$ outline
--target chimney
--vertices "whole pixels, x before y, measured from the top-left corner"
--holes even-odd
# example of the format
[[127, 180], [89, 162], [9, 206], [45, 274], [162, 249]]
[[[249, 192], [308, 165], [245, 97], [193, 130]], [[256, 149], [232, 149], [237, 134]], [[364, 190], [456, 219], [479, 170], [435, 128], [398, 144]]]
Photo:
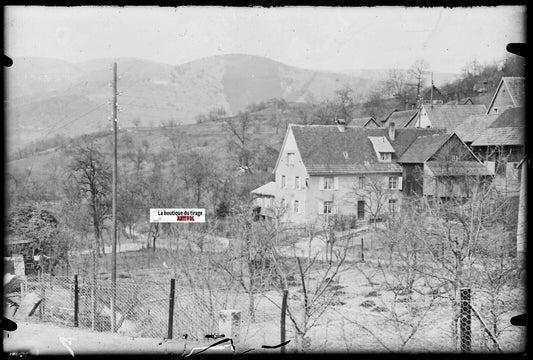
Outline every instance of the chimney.
[[388, 129], [388, 134], [391, 141], [394, 141], [395, 139], [395, 123], [390, 121]]
[[345, 119], [338, 119], [336, 120], [338, 128], [340, 132], [344, 132], [345, 130], [346, 123]]

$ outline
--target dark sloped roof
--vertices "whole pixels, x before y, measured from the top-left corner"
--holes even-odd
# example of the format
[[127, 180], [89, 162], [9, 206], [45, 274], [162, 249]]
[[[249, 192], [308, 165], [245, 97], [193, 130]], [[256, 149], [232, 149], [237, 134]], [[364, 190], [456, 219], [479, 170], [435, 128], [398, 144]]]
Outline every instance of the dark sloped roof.
[[[431, 95], [433, 95], [433, 100], [439, 100], [439, 99], [444, 101], [446, 98], [440, 91], [440, 90], [433, 85], [427, 89], [423, 93], [422, 99], [427, 100], [431, 100]], [[433, 94], [431, 93], [432, 91], [433, 88]]]
[[471, 97], [468, 97], [458, 100], [457, 99], [449, 101], [444, 104], [448, 105], [461, 105], [474, 104], [474, 102]]
[[[372, 116], [369, 117], [355, 118], [351, 120], [348, 124], [348, 126], [364, 127], [368, 122], [370, 122], [375, 121], [374, 117], [370, 117]], [[378, 126], [380, 126], [379, 123]]]
[[405, 127], [410, 120], [414, 118], [417, 114], [419, 109], [415, 109], [413, 110], [395, 111], [391, 113], [388, 117], [384, 119], [384, 126], [388, 126], [389, 122], [394, 122], [396, 127], [399, 128]]
[[513, 102], [516, 107], [521, 107], [525, 105], [525, 77], [503, 77], [502, 80], [506, 83], [508, 90]]
[[422, 163], [428, 160], [451, 136], [445, 129], [440, 129], [436, 132], [431, 134], [425, 134], [418, 136], [404, 154], [399, 158], [398, 162], [403, 163]]
[[466, 176], [471, 175], [484, 176], [488, 176], [492, 175], [488, 169], [481, 163], [474, 161], [455, 161], [451, 162], [435, 161], [428, 161], [426, 164], [431, 171], [435, 176]]
[[455, 129], [455, 132], [458, 136], [463, 142], [473, 142], [481, 133], [485, 129], [493, 122], [498, 118], [498, 114], [488, 114], [484, 115], [473, 115], [469, 116], [466, 120]]
[[[376, 128], [346, 127], [344, 132], [340, 132], [336, 125], [290, 125], [307, 172], [311, 174], [336, 173], [387, 172], [400, 172], [401, 168], [396, 162], [419, 135], [425, 134], [442, 133], [442, 130], [408, 128], [396, 129], [394, 141], [390, 140], [387, 128]], [[368, 136], [385, 136], [395, 150], [392, 156], [392, 163], [379, 162], [375, 151]], [[346, 159], [343, 151], [348, 155]]]
[[445, 128], [451, 130], [453, 130], [471, 115], [478, 115], [485, 114], [487, 111], [485, 105], [446, 105], [425, 105], [424, 107], [433, 128]]
[[491, 123], [490, 128], [516, 127], [514, 128], [525, 127], [525, 109], [522, 107], [515, 108], [510, 108], [505, 111], [499, 115], [495, 121]]
[[486, 129], [472, 142], [472, 146], [492, 146], [515, 145], [523, 145], [525, 136], [525, 128], [508, 127], [490, 128], [490, 127]]

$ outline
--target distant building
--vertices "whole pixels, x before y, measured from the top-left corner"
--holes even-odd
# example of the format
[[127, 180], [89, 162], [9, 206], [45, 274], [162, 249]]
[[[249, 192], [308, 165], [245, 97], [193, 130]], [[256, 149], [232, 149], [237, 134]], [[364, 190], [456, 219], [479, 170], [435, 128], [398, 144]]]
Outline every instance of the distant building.
[[525, 107], [525, 77], [502, 77], [498, 86], [488, 107], [487, 114], [502, 113], [507, 109], [513, 107]]
[[447, 101], [447, 97], [440, 92], [440, 90], [433, 85], [423, 93], [421, 97], [422, 103], [427, 104], [439, 105], [443, 104]]
[[423, 128], [442, 128], [452, 132], [471, 115], [480, 115], [486, 113], [486, 107], [483, 105], [437, 105], [423, 104], [418, 114], [416, 119], [412, 120], [408, 126]]
[[418, 112], [417, 108], [412, 110], [407, 110], [401, 111], [395, 110], [393, 111], [381, 121], [383, 127], [388, 127], [390, 123], [394, 123], [397, 128], [403, 128], [408, 126], [411, 122], [416, 116], [417, 116]]
[[357, 118], [352, 119], [348, 124], [348, 126], [355, 127], [376, 128], [382, 127], [381, 126], [376, 119], [372, 116], [369, 117]]
[[472, 99], [473, 98], [467, 97], [465, 98], [452, 100], [445, 103], [445, 105], [473, 105], [474, 103]]

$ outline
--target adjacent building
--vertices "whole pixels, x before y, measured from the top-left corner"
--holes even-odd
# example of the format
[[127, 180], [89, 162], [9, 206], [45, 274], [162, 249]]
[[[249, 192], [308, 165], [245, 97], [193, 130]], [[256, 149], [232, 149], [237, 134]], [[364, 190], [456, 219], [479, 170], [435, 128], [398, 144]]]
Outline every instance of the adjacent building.
[[387, 116], [382, 120], [382, 126], [385, 127], [389, 126], [390, 123], [394, 123], [397, 128], [401, 128], [406, 127], [415, 119], [418, 114], [418, 108], [413, 110], [406, 110], [402, 111], [394, 110]]
[[455, 129], [460, 125], [471, 115], [477, 115], [486, 114], [487, 112], [485, 105], [439, 105], [423, 104], [418, 113], [416, 118], [412, 120], [406, 126], [410, 127], [427, 128], [444, 128], [451, 132], [456, 130]]
[[488, 107], [487, 114], [500, 114], [509, 108], [516, 107], [525, 107], [525, 77], [502, 77], [498, 86]]
[[518, 108], [509, 108], [499, 115], [487, 128], [480, 132], [471, 144], [472, 149], [479, 159], [483, 161], [489, 170], [495, 174], [495, 184], [498, 189], [508, 195], [517, 195], [519, 190], [520, 172], [517, 168], [518, 163], [525, 157], [525, 110], [522, 106]]

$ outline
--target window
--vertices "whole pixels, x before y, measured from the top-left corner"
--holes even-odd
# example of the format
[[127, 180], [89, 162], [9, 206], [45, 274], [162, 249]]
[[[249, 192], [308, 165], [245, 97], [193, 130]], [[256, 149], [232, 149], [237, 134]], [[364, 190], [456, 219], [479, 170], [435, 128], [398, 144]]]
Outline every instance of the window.
[[333, 202], [331, 201], [325, 201], [324, 204], [324, 209], [323, 213], [326, 214], [331, 214], [332, 212], [333, 206]]
[[333, 189], [333, 185], [334, 179], [333, 177], [324, 177], [324, 188], [325, 190], [329, 190]]
[[389, 177], [389, 189], [397, 189], [397, 177]]
[[300, 177], [299, 176], [295, 176], [294, 184], [294, 188], [296, 189], [300, 189], [301, 187]]
[[391, 153], [380, 152], [380, 161], [391, 161]]
[[285, 188], [286, 186], [286, 178], [283, 174], [281, 177], [281, 188]]
[[300, 211], [299, 205], [299, 201], [298, 200], [294, 200], [294, 211], [295, 213], [299, 213]]
[[389, 212], [392, 213], [393, 213], [397, 212], [397, 200], [395, 199], [389, 199], [388, 204], [389, 208]]
[[343, 155], [346, 160], [348, 160], [349, 156], [348, 158], [348, 153], [345, 151], [343, 151]]
[[286, 201], [283, 197], [281, 200], [281, 207], [282, 209], [286, 208]]
[[364, 188], [365, 184], [365, 176], [360, 176], [359, 179], [359, 188], [362, 189]]
[[288, 153], [287, 156], [287, 161], [288, 165], [293, 166], [294, 164], [294, 155], [296, 154], [292, 153]]
[[501, 175], [505, 176], [506, 175], [506, 171], [507, 161], [508, 160], [500, 158], [496, 160], [495, 167], [495, 172], [497, 175]]
[[458, 161], [459, 158], [458, 155], [452, 155], [451, 158], [452, 161]]

